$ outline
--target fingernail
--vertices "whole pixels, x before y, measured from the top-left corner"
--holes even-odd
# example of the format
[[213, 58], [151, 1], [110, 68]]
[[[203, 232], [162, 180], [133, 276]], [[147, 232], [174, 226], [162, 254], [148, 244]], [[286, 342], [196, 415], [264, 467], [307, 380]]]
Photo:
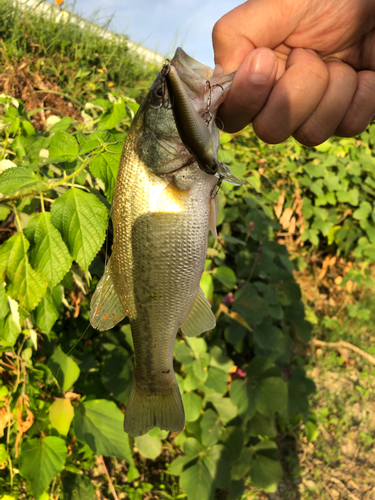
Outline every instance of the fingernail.
[[259, 85], [267, 83], [271, 77], [277, 63], [273, 54], [268, 51], [264, 51], [258, 53], [253, 60], [251, 64], [250, 81], [255, 84]]
[[224, 75], [224, 71], [222, 66], [220, 64], [216, 64], [214, 70], [213, 74], [213, 78], [217, 77], [218, 78], [222, 77]]

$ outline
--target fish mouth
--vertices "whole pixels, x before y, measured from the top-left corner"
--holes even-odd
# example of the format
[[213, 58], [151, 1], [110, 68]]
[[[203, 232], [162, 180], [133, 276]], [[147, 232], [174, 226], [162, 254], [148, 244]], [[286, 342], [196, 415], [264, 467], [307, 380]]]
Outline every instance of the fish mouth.
[[187, 93], [194, 107], [198, 114], [203, 115], [209, 111], [214, 120], [218, 108], [224, 101], [230, 89], [235, 73], [230, 74], [219, 78], [213, 78], [213, 69], [197, 61], [184, 52], [180, 47], [178, 47], [172, 60], [171, 63], [176, 69], [179, 77], [184, 84]]

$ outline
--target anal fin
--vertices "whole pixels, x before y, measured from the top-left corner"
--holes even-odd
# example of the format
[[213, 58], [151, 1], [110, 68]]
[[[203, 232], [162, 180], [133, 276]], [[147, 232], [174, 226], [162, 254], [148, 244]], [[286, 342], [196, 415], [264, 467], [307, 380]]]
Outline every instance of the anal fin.
[[101, 331], [111, 329], [127, 315], [122, 305], [115, 289], [109, 261], [105, 269], [105, 271], [97, 286], [91, 301], [90, 308], [90, 322], [93, 327]]
[[194, 305], [187, 318], [181, 326], [181, 329], [184, 334], [190, 337], [193, 337], [212, 329], [216, 326], [216, 320], [211, 308], [210, 304], [201, 288], [199, 288]]

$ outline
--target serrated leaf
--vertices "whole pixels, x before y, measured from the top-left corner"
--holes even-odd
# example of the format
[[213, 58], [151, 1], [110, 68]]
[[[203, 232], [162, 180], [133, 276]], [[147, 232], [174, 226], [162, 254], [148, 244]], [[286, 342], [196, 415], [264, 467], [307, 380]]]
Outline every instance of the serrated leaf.
[[0, 247], [0, 275], [7, 283], [8, 294], [14, 299], [18, 301], [20, 306], [26, 310], [31, 311], [36, 307], [47, 288], [47, 284], [37, 272], [30, 265], [27, 253], [29, 247], [29, 243], [23, 233], [16, 233]]
[[124, 104], [121, 102], [119, 103], [114, 103], [111, 109], [104, 113], [100, 120], [98, 124], [98, 130], [108, 130], [113, 128], [121, 122], [126, 116], [126, 112]]
[[4, 171], [0, 175], [0, 191], [3, 195], [12, 193], [18, 190], [30, 188], [34, 186], [39, 182], [38, 178], [31, 168], [27, 167], [17, 167], [13, 168], [10, 168]]
[[67, 245], [70, 253], [82, 268], [87, 271], [90, 264], [104, 242], [108, 219], [107, 208], [94, 195], [87, 193], [75, 188], [69, 190], [54, 202], [51, 209], [51, 221], [55, 227], [59, 230], [62, 235], [63, 239]]
[[56, 399], [52, 404], [49, 411], [49, 417], [52, 427], [56, 429], [60, 434], [65, 436], [69, 433], [70, 426], [74, 416], [74, 409], [70, 400], [68, 399]]
[[59, 385], [64, 392], [68, 391], [74, 384], [77, 380], [80, 374], [80, 370], [76, 362], [62, 351], [60, 346], [58, 346], [50, 358], [48, 362], [48, 366], [51, 370]]
[[59, 312], [53, 297], [51, 290], [48, 287], [47, 293], [43, 296], [36, 309], [35, 314], [35, 323], [42, 332], [48, 335], [59, 316]]
[[93, 158], [90, 163], [90, 169], [93, 175], [103, 181], [105, 186], [105, 194], [109, 202], [112, 203], [115, 186], [123, 144], [108, 145], [108, 151], [98, 155]]
[[76, 435], [78, 439], [88, 444], [95, 454], [108, 456], [112, 455], [125, 460], [129, 463], [133, 465], [132, 453], [130, 448], [128, 435], [123, 431], [123, 425], [124, 415], [113, 402], [105, 400], [91, 400], [76, 406], [75, 413], [74, 426]]
[[72, 258], [59, 232], [51, 222], [51, 213], [43, 212], [30, 220], [24, 231], [25, 234], [31, 245], [30, 252], [30, 261], [33, 266], [49, 284], [51, 288], [59, 283], [70, 268], [72, 262]]
[[22, 450], [20, 456], [20, 464], [19, 469], [21, 474], [29, 480], [31, 484], [31, 488], [35, 498], [39, 498], [49, 485], [54, 477], [63, 469], [67, 455], [68, 450], [63, 439], [51, 435], [41, 439], [30, 439], [22, 446]]
[[162, 449], [162, 443], [159, 437], [153, 437], [148, 434], [144, 434], [146, 435], [140, 436], [135, 438], [135, 443], [137, 447], [140, 454], [145, 457], [153, 460], [158, 457], [161, 453]]
[[51, 139], [49, 150], [49, 158], [54, 159], [58, 159], [63, 160], [72, 161], [78, 156], [79, 148], [77, 141], [75, 137], [66, 132], [61, 132], [61, 131], [54, 134]]

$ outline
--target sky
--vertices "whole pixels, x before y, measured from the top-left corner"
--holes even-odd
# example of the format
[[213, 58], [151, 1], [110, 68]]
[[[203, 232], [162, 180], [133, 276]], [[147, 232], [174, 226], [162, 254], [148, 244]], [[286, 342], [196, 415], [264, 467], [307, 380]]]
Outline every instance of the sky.
[[[99, 18], [103, 21], [112, 15], [114, 16], [110, 29], [120, 34], [126, 34], [131, 40], [159, 53], [164, 56], [170, 56], [177, 46], [181, 46], [188, 54], [204, 64], [213, 67], [214, 63], [211, 37], [213, 24], [228, 11], [244, 2], [240, 0], [75, 0], [74, 12], [89, 20], [94, 12], [99, 10]], [[62, 8], [70, 9], [65, 0]]]

